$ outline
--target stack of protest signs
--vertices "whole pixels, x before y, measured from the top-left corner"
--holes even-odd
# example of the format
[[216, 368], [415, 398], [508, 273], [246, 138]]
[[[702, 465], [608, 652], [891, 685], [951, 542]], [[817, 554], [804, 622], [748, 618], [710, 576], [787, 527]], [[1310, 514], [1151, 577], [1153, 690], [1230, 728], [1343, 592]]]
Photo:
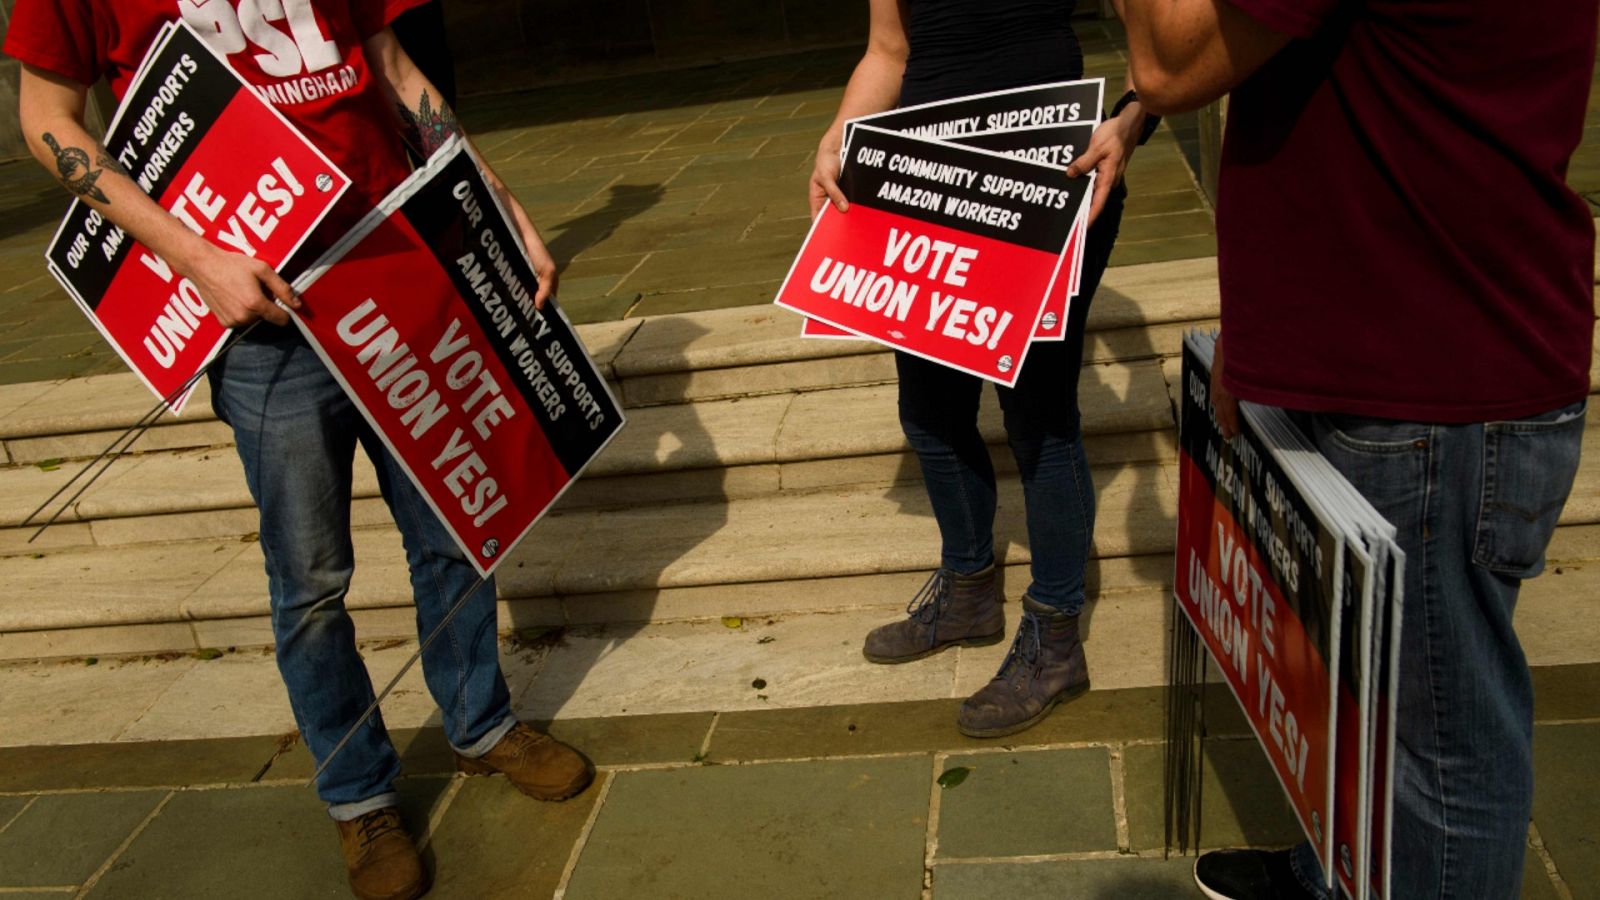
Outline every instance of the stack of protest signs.
[[[249, 255], [277, 268], [294, 254], [349, 187], [350, 180], [269, 104], [262, 100], [187, 24], [167, 24], [158, 35], [126, 93], [102, 142], [113, 159], [144, 191], [196, 233], [226, 249]], [[194, 284], [83, 201], [75, 200], [45, 254], [50, 271], [134, 372], [176, 413], [181, 412], [196, 375], [222, 346], [229, 333], [211, 314]], [[86, 152], [74, 164], [79, 184], [92, 171]]]
[[844, 214], [829, 204], [819, 213], [775, 301], [807, 317], [802, 332], [807, 337], [869, 339], [1007, 386], [1016, 384], [1032, 342], [1067, 339], [1069, 305], [1078, 292], [1094, 175], [1068, 178], [1065, 166], [1086, 147], [1101, 114], [1105, 81], [1097, 79], [1032, 86], [903, 108], [846, 122], [839, 185], [850, 205]]
[[481, 574], [487, 577], [624, 426], [620, 405], [553, 297], [539, 310], [533, 301], [539, 284], [518, 233], [467, 144], [453, 137], [294, 284], [305, 304], [292, 318]]
[[[1184, 342], [1180, 435], [1179, 513], [1174, 597], [1183, 618], [1175, 624], [1175, 643], [1198, 640], [1243, 710], [1329, 880], [1353, 900], [1387, 897], [1400, 614], [1405, 560], [1395, 541], [1395, 530], [1312, 445], [1284, 411], [1241, 402], [1240, 433], [1230, 440], [1222, 436], [1208, 392], [1215, 337], [1191, 332]], [[1169, 747], [1184, 747], [1192, 735], [1168, 734]], [[1174, 672], [1174, 686], [1193, 678]]]

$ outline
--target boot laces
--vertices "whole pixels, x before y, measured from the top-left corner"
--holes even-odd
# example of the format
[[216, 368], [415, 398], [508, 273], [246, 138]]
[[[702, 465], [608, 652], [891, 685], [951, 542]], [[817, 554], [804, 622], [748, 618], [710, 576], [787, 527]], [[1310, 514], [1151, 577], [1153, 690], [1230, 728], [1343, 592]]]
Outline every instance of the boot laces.
[[550, 740], [548, 736], [530, 728], [521, 726], [512, 728], [505, 736], [505, 742], [512, 748], [522, 755], [526, 756], [536, 751], [536, 749]]
[[386, 808], [363, 817], [359, 824], [359, 832], [361, 846], [365, 848], [380, 838], [390, 833], [398, 830], [402, 827], [398, 813], [392, 808]]
[[1036, 674], [1040, 667], [1042, 623], [1037, 615], [1030, 611], [1023, 611], [1017, 634], [997, 676], [1001, 678], [1009, 678], [1024, 671]]
[[914, 620], [927, 625], [933, 625], [937, 620], [944, 604], [950, 596], [952, 584], [948, 571], [941, 567], [934, 572], [907, 605], [906, 612]]

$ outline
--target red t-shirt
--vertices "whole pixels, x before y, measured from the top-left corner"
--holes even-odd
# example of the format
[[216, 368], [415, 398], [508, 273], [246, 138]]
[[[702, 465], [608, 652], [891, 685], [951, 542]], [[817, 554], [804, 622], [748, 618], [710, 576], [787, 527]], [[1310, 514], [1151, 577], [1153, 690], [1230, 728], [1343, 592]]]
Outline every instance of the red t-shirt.
[[[50, 0], [16, 0], [3, 51], [29, 64], [89, 85], [105, 75], [118, 99], [122, 96], [161, 25], [181, 18], [193, 27], [308, 138], [352, 179], [354, 193], [367, 210], [409, 174], [410, 167], [390, 104], [367, 63], [362, 42], [384, 29], [394, 17], [424, 0]], [[360, 215], [364, 210], [353, 209], [338, 218]]]
[[1595, 56], [1596, 0], [1528, 0], [1514, 5], [1476, 0], [1231, 0], [1240, 10], [1295, 40], [1231, 94], [1217, 208], [1226, 385], [1240, 397], [1289, 408], [1448, 423], [1523, 417], [1578, 401], [1587, 395], [1595, 315], [1593, 292], [1594, 231], [1589, 207], [1565, 183], [1568, 163], [1581, 138]]

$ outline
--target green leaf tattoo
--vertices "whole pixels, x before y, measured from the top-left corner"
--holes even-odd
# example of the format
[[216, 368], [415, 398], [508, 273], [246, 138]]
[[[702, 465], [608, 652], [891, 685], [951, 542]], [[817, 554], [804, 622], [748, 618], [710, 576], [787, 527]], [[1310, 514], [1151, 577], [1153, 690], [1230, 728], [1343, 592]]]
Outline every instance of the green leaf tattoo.
[[423, 159], [429, 158], [452, 137], [461, 133], [457, 119], [447, 103], [441, 102], [438, 110], [434, 109], [425, 89], [421, 94], [417, 109], [413, 111], [400, 103], [395, 104], [404, 125], [402, 135]]

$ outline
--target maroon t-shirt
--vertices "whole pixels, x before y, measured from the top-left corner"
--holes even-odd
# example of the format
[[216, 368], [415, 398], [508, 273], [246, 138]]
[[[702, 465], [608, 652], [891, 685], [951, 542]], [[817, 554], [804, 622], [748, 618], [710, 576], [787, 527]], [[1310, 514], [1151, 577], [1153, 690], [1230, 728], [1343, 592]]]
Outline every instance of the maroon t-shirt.
[[1565, 185], [1568, 162], [1581, 137], [1594, 62], [1598, 4], [1593, 0], [1531, 0], [1513, 5], [1481, 0], [1230, 0], [1269, 28], [1297, 38], [1231, 94], [1217, 208], [1226, 385], [1240, 397], [1287, 408], [1449, 423], [1523, 417], [1578, 401], [1587, 395], [1595, 318], [1593, 295], [1594, 230], [1588, 205]]

